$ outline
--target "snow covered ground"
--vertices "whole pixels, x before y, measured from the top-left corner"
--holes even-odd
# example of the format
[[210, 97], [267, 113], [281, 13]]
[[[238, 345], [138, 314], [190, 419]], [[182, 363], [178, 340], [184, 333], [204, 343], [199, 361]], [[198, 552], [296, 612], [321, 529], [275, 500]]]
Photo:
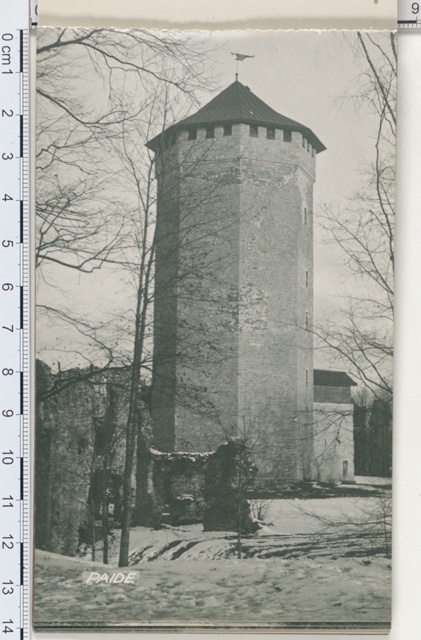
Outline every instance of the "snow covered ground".
[[[323, 518], [332, 518], [342, 522], [345, 514], [355, 517], [369, 505], [368, 500], [340, 498], [329, 500], [273, 501], [267, 505], [265, 519], [269, 523], [258, 534], [242, 541], [242, 559], [238, 559], [235, 535], [231, 532], [203, 533], [200, 525], [154, 530], [138, 527], [131, 531], [130, 567], [122, 572], [139, 571], [138, 584], [112, 584], [86, 585], [82, 578], [82, 572], [91, 570], [101, 572], [112, 567], [90, 562], [89, 557], [70, 558], [39, 551], [35, 555], [34, 619], [37, 626], [62, 625], [170, 625], [244, 625], [264, 628], [267, 623], [281, 628], [296, 623], [336, 625], [389, 625], [391, 564], [389, 559], [371, 554], [371, 541], [340, 526], [331, 533], [319, 532], [324, 523], [308, 515], [314, 510]], [[116, 540], [110, 564], [116, 566], [118, 541]]]

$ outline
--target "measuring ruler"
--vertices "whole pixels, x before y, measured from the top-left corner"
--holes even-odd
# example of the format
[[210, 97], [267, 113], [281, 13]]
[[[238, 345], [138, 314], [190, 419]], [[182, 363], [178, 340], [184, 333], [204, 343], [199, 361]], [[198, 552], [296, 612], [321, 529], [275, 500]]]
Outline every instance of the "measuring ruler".
[[31, 588], [30, 427], [30, 227], [29, 221], [30, 183], [29, 83], [30, 79], [29, 54], [29, 29], [36, 26], [37, 6], [28, 0], [0, 0], [0, 270], [0, 633], [3, 638], [30, 638]]
[[406, 29], [419, 28], [421, 27], [421, 2], [414, 2], [410, 0], [400, 0], [398, 3], [398, 27]]

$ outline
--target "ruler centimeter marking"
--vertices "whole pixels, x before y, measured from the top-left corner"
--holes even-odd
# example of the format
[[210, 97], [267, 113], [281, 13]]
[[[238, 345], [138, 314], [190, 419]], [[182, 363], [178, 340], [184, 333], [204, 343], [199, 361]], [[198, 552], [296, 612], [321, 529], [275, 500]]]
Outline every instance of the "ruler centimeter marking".
[[418, 2], [411, 0], [399, 0], [398, 5], [398, 21], [397, 19], [398, 28], [408, 29], [417, 28], [421, 28], [421, 0]]
[[30, 227], [29, 213], [30, 200], [29, 63], [29, 28], [37, 23], [36, 3], [31, 0], [0, 0], [1, 23], [0, 30], [0, 634], [10, 640], [31, 638], [31, 531], [30, 482], [31, 478], [30, 437]]
[[38, 27], [38, 1], [36, 0], [31, 0], [30, 5], [30, 27], [35, 29], [37, 25]]

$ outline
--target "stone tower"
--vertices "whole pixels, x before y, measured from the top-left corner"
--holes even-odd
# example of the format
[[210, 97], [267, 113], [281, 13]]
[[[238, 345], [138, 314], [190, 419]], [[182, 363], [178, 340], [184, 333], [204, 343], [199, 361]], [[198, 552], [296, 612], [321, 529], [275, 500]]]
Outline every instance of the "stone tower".
[[326, 148], [309, 128], [274, 111], [237, 80], [196, 113], [175, 124], [147, 144], [155, 152], [158, 193], [152, 408], [155, 444], [160, 450], [213, 450], [230, 435], [245, 437], [258, 465], [260, 478], [270, 481], [303, 479], [310, 476], [312, 447], [313, 367], [311, 327], [313, 314], [313, 192], [316, 154]]

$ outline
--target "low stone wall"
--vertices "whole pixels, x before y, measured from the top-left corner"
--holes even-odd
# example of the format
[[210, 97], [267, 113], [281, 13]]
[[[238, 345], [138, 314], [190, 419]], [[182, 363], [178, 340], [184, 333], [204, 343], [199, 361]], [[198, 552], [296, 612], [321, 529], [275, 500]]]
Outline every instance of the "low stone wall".
[[133, 521], [138, 525], [157, 527], [165, 523], [174, 525], [189, 524], [201, 522], [203, 518], [204, 508], [204, 498], [205, 476], [207, 465], [212, 453], [170, 453], [162, 452], [152, 449], [145, 449], [138, 480], [137, 490], [139, 494]]
[[250, 506], [246, 498], [246, 494], [253, 484], [257, 469], [251, 462], [249, 450], [242, 442], [233, 439], [218, 448], [211, 458], [207, 470], [205, 478], [205, 509], [203, 521], [205, 531], [239, 531], [244, 535], [255, 532], [258, 528], [257, 523], [250, 516]]
[[203, 453], [161, 452], [146, 446], [143, 453], [142, 470], [138, 477], [138, 486], [139, 498], [133, 520], [134, 524], [157, 527], [167, 523], [176, 526], [185, 524], [204, 523], [205, 530], [230, 530], [237, 531], [238, 522], [243, 533], [247, 533], [255, 529], [245, 495], [254, 480], [255, 469], [251, 463], [247, 449], [240, 441], [233, 439], [218, 448], [215, 452]]

